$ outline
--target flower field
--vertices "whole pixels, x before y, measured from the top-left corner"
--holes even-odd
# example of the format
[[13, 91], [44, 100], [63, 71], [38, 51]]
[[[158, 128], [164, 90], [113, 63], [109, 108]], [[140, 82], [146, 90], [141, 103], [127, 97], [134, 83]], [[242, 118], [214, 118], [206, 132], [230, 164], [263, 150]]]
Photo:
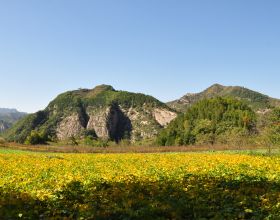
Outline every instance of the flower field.
[[128, 219], [280, 219], [280, 156], [267, 157], [241, 154], [211, 153], [180, 153], [158, 154], [69, 154], [33, 153], [10, 151], [0, 151], [0, 213], [1, 219]]

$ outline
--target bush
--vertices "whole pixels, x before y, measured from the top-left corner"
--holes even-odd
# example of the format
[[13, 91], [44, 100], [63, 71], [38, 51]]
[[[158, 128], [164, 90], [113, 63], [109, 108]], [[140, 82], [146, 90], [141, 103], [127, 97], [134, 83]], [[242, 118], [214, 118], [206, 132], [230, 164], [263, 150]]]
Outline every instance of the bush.
[[99, 147], [104, 147], [104, 148], [109, 146], [109, 141], [106, 139], [99, 139], [95, 141], [94, 140], [94, 145], [92, 146]]
[[5, 139], [0, 137], [0, 144], [5, 144]]
[[32, 131], [31, 131], [30, 135], [27, 137], [24, 143], [28, 145], [34, 145], [41, 144], [45, 144], [47, 140], [45, 136], [42, 132], [39, 132], [34, 130]]
[[105, 140], [100, 138], [101, 139], [94, 139], [91, 137], [87, 137], [83, 139], [83, 143], [86, 145], [94, 147], [108, 147], [110, 143], [109, 142], [106, 138]]
[[96, 133], [95, 130], [86, 130], [88, 129], [84, 130], [82, 135], [85, 139], [89, 139], [96, 140], [98, 138]]
[[71, 136], [69, 139], [68, 145], [69, 144], [75, 146], [77, 146], [79, 144], [74, 136]]

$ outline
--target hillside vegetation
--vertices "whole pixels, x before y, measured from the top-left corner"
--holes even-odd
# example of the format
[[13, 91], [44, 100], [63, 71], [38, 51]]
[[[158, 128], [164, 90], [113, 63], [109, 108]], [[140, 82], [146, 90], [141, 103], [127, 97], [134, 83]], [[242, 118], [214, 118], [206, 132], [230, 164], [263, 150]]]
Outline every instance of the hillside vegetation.
[[177, 100], [166, 103], [171, 107], [181, 112], [185, 112], [187, 108], [199, 101], [205, 99], [219, 97], [229, 97], [241, 100], [250, 106], [253, 110], [257, 111], [261, 111], [269, 108], [276, 107], [280, 106], [280, 100], [272, 98], [268, 96], [252, 90], [243, 87], [235, 86], [225, 86], [217, 84], [216, 83], [202, 92], [198, 93], [190, 93]]
[[235, 99], [229, 98], [222, 98], [218, 98], [206, 99], [198, 102], [188, 109], [185, 114], [180, 115], [177, 119], [170, 123], [170, 124], [166, 129], [162, 131], [158, 138], [158, 144], [168, 146], [177, 145], [187, 145], [196, 144], [200, 145], [209, 144], [224, 144], [232, 142], [232, 137], [243, 139], [256, 132], [256, 120], [257, 118], [255, 112], [248, 106], [244, 103]]

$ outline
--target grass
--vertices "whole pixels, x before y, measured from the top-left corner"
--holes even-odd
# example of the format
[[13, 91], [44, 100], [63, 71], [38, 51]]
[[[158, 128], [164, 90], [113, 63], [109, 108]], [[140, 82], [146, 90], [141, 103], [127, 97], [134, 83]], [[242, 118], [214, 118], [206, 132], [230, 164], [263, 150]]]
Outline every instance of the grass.
[[[223, 146], [166, 146], [162, 147], [156, 146], [118, 146], [120, 145], [105, 147], [79, 146], [63, 145], [55, 144], [57, 145], [25, 145], [14, 143], [4, 143], [0, 145], [0, 147], [9, 150], [31, 151], [36, 152], [43, 152], [66, 153], [156, 153], [179, 152], [210, 152], [221, 151], [242, 152], [250, 154], [254, 152], [257, 153], [264, 154], [267, 150], [263, 148], [250, 146], [245, 147]], [[277, 149], [273, 149], [273, 153], [277, 152]]]

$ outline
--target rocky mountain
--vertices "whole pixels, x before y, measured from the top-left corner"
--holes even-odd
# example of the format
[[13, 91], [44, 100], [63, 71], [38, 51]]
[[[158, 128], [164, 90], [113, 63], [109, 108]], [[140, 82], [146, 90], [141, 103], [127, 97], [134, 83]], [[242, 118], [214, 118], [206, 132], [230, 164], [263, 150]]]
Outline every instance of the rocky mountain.
[[11, 141], [24, 142], [34, 129], [50, 140], [66, 140], [73, 137], [80, 137], [89, 132], [94, 133], [100, 138], [118, 141], [124, 138], [128, 138], [133, 141], [156, 136], [161, 128], [166, 126], [172, 120], [177, 116], [176, 112], [170, 108], [165, 104], [150, 96], [138, 93], [132, 93], [124, 91], [117, 91], [111, 86], [105, 85], [101, 85], [91, 89], [81, 89], [64, 93], [60, 95], [49, 104], [45, 110], [29, 115], [21, 120], [5, 133], [5, 137]]
[[0, 132], [2, 132], [10, 127], [17, 121], [26, 115], [26, 113], [23, 113], [16, 110], [17, 109], [0, 108]]
[[243, 87], [235, 86], [226, 86], [215, 84], [200, 93], [189, 93], [185, 95], [181, 98], [177, 100], [173, 101], [167, 103], [168, 106], [180, 112], [184, 112], [187, 108], [201, 100], [210, 98], [221, 97], [230, 97], [245, 101], [250, 107], [256, 111], [263, 112], [272, 107], [280, 106], [280, 100], [272, 98], [268, 96], [252, 90]]

